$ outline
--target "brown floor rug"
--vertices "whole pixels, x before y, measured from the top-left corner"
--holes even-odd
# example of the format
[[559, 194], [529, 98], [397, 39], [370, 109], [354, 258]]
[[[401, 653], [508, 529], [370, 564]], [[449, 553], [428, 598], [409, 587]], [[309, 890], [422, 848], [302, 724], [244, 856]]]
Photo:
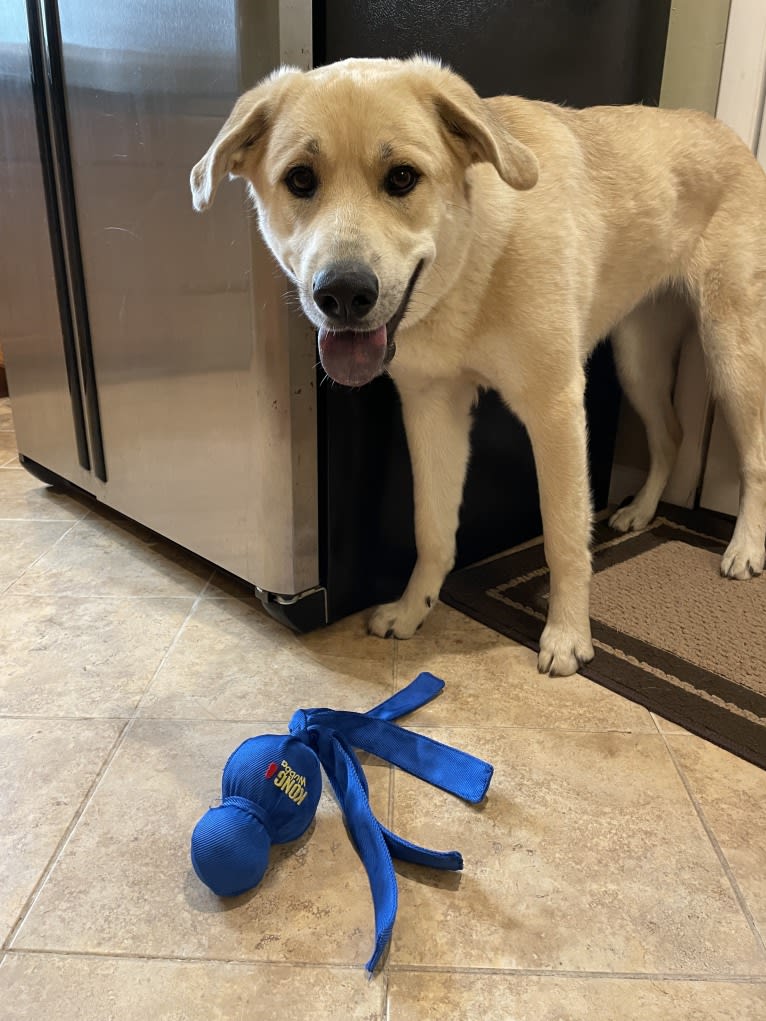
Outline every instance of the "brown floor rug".
[[[689, 512], [663, 505], [654, 524], [643, 532], [620, 536], [603, 523], [595, 527], [591, 617], [596, 658], [581, 671], [585, 676], [766, 769], [766, 575], [748, 582], [726, 581], [719, 575], [719, 561], [732, 530], [732, 521], [702, 512]], [[545, 617], [549, 577], [540, 543], [454, 573], [445, 583], [443, 601], [497, 631], [536, 650]]]

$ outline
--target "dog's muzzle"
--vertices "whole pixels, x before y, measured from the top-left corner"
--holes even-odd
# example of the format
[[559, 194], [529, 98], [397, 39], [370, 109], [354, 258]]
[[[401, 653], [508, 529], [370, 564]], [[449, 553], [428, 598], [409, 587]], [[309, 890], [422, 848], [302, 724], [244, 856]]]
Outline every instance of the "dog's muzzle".
[[[405, 313], [423, 266], [422, 260], [411, 276], [398, 309], [388, 323], [370, 331], [350, 328], [339, 330], [320, 328], [318, 338], [320, 361], [327, 375], [335, 381], [347, 386], [362, 386], [382, 373], [395, 354], [394, 335]], [[322, 283], [323, 274], [318, 274], [314, 286], [315, 300], [329, 318], [342, 318], [347, 322], [363, 317], [353, 313], [354, 299], [363, 293], [360, 287], [361, 276], [357, 275], [354, 281], [342, 283], [340, 289], [335, 283], [329, 299], [326, 287], [317, 288], [317, 283]], [[323, 308], [316, 296], [318, 289], [328, 308], [333, 310], [345, 308], [345, 313], [333, 315]], [[372, 287], [367, 280], [367, 301], [372, 292]], [[377, 301], [377, 279], [375, 283], [375, 298], [372, 305]], [[357, 308], [361, 310], [363, 302], [357, 299]]]

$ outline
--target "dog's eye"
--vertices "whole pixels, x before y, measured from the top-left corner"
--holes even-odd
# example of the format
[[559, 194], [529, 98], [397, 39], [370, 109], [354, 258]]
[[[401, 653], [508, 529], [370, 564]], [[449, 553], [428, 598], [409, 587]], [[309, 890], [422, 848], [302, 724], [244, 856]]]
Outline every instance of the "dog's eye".
[[420, 176], [416, 170], [412, 167], [407, 165], [403, 165], [392, 168], [389, 172], [385, 180], [385, 187], [387, 192], [393, 196], [403, 196], [407, 194], [414, 188], [418, 181]]
[[285, 178], [285, 183], [293, 195], [302, 198], [308, 198], [312, 196], [316, 190], [317, 184], [317, 178], [314, 172], [310, 167], [304, 166], [298, 166], [291, 169], [287, 174]]

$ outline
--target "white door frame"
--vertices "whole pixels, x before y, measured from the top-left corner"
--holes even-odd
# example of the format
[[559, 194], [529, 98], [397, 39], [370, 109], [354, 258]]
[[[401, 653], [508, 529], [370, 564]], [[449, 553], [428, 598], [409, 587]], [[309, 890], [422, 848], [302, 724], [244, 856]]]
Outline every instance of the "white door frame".
[[[675, 407], [683, 428], [684, 436], [677, 463], [664, 495], [669, 502], [689, 507], [694, 504], [704, 476], [705, 480], [703, 503], [735, 514], [738, 483], [735, 472], [736, 460], [731, 458], [731, 442], [721, 415], [714, 415], [714, 407], [698, 337], [690, 336], [683, 341], [674, 394]], [[766, 167], [766, 111], [763, 106], [766, 95], [766, 0], [732, 0], [727, 29], [716, 116], [738, 133]]]

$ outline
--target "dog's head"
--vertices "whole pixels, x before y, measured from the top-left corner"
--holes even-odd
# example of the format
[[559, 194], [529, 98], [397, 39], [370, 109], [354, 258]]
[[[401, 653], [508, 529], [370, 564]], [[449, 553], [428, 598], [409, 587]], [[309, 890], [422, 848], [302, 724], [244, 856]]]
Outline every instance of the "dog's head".
[[470, 191], [466, 175], [471, 164], [487, 162], [510, 187], [527, 190], [537, 182], [537, 165], [534, 155], [497, 122], [484, 102], [462, 79], [431, 60], [350, 60], [306, 73], [283, 67], [240, 98], [207, 153], [191, 172], [194, 207], [204, 211], [212, 202], [219, 183], [226, 174], [245, 178], [257, 209], [261, 233], [285, 272], [295, 282], [305, 314], [318, 327], [320, 359], [329, 376], [346, 385], [362, 385], [378, 375], [395, 353], [394, 335], [402, 320], [407, 327], [423, 317], [451, 285], [450, 270], [456, 263], [470, 223]]

